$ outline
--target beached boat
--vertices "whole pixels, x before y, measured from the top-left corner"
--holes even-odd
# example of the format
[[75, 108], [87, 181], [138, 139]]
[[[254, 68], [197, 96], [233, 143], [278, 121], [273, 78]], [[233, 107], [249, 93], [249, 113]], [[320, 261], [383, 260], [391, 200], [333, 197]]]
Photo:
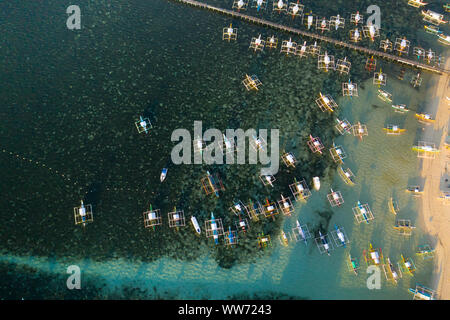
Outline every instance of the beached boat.
[[406, 129], [399, 128], [397, 125], [392, 125], [390, 124], [385, 128], [382, 129], [387, 133], [385, 134], [392, 135], [399, 135], [407, 131], [406, 130]]
[[419, 195], [423, 193], [423, 190], [420, 189], [420, 186], [408, 186], [406, 190], [406, 192], [412, 193], [416, 195]]
[[199, 236], [201, 234], [201, 230], [197, 220], [195, 216], [191, 216], [191, 222], [192, 224], [194, 229]]
[[315, 190], [318, 191], [320, 190], [320, 178], [318, 177], [313, 177], [313, 185]]
[[440, 150], [430, 145], [416, 145], [418, 146], [413, 146], [412, 149], [414, 151], [420, 152], [433, 153], [439, 153], [440, 151]]
[[430, 114], [422, 113], [416, 113], [415, 116], [419, 121], [420, 122], [429, 123], [433, 123], [435, 121]]
[[399, 105], [392, 105], [392, 107], [395, 111], [396, 112], [401, 113], [405, 113], [409, 111], [409, 109], [407, 109], [406, 105], [402, 104], [397, 104]]
[[388, 92], [381, 89], [378, 89], [378, 98], [379, 98], [385, 102], [392, 102], [392, 94]]
[[352, 271], [356, 274], [354, 275], [358, 275], [358, 270], [360, 267], [359, 263], [357, 259], [358, 258], [352, 258], [351, 254], [349, 252], [347, 263], [347, 265], [349, 269], [349, 271]]
[[388, 203], [388, 206], [392, 214], [397, 215], [399, 211], [399, 207], [397, 201], [395, 200], [391, 197]]
[[417, 250], [416, 253], [417, 255], [422, 257], [424, 260], [428, 260], [433, 259], [435, 251], [436, 250], [432, 248], [431, 245], [427, 244], [422, 244], [424, 245], [419, 245]]
[[383, 261], [383, 257], [381, 248], [375, 249], [373, 247], [371, 243], [369, 243], [369, 249], [363, 251], [363, 255], [368, 266], [369, 265], [381, 265]]
[[160, 180], [162, 183], [165, 179], [167, 174], [168, 169], [167, 168], [163, 168], [160, 176]]
[[347, 185], [353, 186], [355, 183], [355, 177], [350, 168], [348, 168], [344, 170], [341, 165], [338, 168], [338, 172], [340, 176]]

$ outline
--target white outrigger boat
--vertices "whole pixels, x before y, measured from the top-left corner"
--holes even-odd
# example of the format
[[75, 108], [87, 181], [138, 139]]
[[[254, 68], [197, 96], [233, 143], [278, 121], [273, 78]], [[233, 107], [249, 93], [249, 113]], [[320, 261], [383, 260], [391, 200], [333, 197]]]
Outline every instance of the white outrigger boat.
[[167, 168], [163, 168], [160, 176], [160, 180], [162, 183], [165, 179], [167, 174], [168, 169]]
[[320, 190], [320, 178], [316, 176], [317, 177], [313, 177], [313, 185], [315, 190], [318, 191]]
[[201, 230], [197, 220], [195, 216], [191, 216], [191, 222], [194, 228], [194, 229], [199, 236], [201, 234]]
[[306, 245], [307, 243], [307, 239], [311, 238], [311, 235], [308, 229], [306, 224], [302, 225], [300, 223], [297, 219], [296, 221], [296, 227], [293, 228], [293, 235], [296, 241], [304, 241]]

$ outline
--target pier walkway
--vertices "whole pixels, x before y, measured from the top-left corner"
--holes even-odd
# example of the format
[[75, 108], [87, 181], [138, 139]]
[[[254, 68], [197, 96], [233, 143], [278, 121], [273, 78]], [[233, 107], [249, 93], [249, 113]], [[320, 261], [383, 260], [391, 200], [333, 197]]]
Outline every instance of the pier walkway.
[[251, 23], [297, 35], [307, 37], [312, 39], [334, 44], [336, 46], [352, 49], [367, 55], [377, 57], [411, 67], [439, 74], [450, 74], [450, 70], [446, 70], [439, 67], [430, 65], [384, 52], [370, 49], [321, 35], [280, 24], [259, 18], [251, 16], [235, 11], [217, 7], [208, 4], [193, 0], [171, 0], [173, 1], [198, 8], [208, 10], [245, 21]]

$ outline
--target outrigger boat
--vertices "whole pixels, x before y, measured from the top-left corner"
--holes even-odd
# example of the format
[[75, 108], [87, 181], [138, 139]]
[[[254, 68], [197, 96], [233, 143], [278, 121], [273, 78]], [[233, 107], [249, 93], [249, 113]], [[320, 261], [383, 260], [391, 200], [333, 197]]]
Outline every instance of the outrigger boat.
[[397, 268], [393, 265], [388, 256], [387, 261], [387, 263], [383, 265], [383, 269], [385, 274], [386, 280], [391, 281], [395, 284], [397, 284], [397, 283], [400, 277], [401, 279], [401, 275], [397, 270]]
[[423, 190], [420, 189], [420, 186], [409, 186], [408, 188], [407, 186], [406, 192], [409, 192], [414, 194], [418, 196], [419, 195], [423, 193]]
[[383, 257], [381, 248], [375, 249], [373, 247], [371, 243], [369, 243], [369, 250], [364, 250], [363, 253], [365, 260], [368, 265], [377, 265], [377, 266], [381, 265], [383, 261]]
[[[219, 244], [219, 236], [222, 232], [223, 234], [223, 227], [221, 221], [221, 219], [217, 220], [215, 218], [213, 212], [211, 212], [211, 220], [209, 221], [210, 225], [210, 228], [206, 227], [207, 238], [208, 236], [212, 236], [216, 245]], [[206, 224], [208, 223], [207, 221]]]
[[420, 152], [433, 153], [438, 153], [441, 151], [433, 146], [429, 145], [416, 145], [418, 146], [413, 146], [412, 149], [414, 151]]
[[351, 14], [350, 22], [355, 24], [356, 25], [361, 24], [359, 23], [363, 23], [363, 17], [364, 16], [360, 15], [359, 11], [355, 12], [357, 13]]
[[379, 98], [385, 102], [392, 102], [392, 94], [381, 89], [378, 89], [378, 98]]
[[420, 73], [417, 73], [417, 75], [415, 75], [412, 79], [410, 83], [411, 83], [411, 84], [414, 88], [419, 87], [420, 87], [422, 82], [422, 78]]
[[201, 179], [202, 185], [207, 195], [214, 193], [218, 198], [219, 196], [219, 191], [224, 191], [225, 189], [223, 185], [221, 180], [217, 174], [214, 176], [208, 171], [206, 171], [207, 175], [206, 177]]
[[167, 174], [168, 169], [167, 168], [163, 168], [160, 176], [160, 180], [162, 183], [165, 179]]
[[358, 121], [352, 128], [353, 134], [354, 136], [359, 138], [362, 142], [363, 136], [368, 136], [368, 131], [367, 126], [362, 124]]
[[191, 216], [191, 222], [195, 231], [196, 231], [197, 235], [200, 235], [201, 234], [201, 230], [197, 220], [195, 216]]
[[288, 240], [286, 235], [284, 231], [283, 230], [281, 231], [280, 240], [281, 244], [285, 246], [288, 246]]
[[232, 5], [232, 9], [237, 9], [238, 13], [241, 10], [246, 10], [248, 4], [248, 0], [244, 1], [245, 0], [234, 0], [233, 4]]
[[247, 219], [243, 218], [241, 214], [239, 212], [238, 216], [239, 220], [236, 224], [236, 227], [241, 229], [241, 231], [245, 233], [249, 227], [249, 225]]
[[394, 112], [401, 113], [405, 113], [409, 111], [409, 109], [407, 109], [406, 105], [402, 104], [397, 104], [399, 105], [392, 105], [392, 108], [396, 111]]
[[329, 241], [328, 243], [327, 235], [322, 235], [321, 231], [319, 229], [319, 237], [315, 239], [318, 247], [321, 254], [326, 252], [329, 257], [331, 248]]
[[339, 120], [337, 117], [336, 120], [338, 124], [335, 127], [339, 132], [342, 136], [343, 135], [350, 132], [352, 126], [351, 125], [348, 120], [344, 119], [345, 120]]
[[224, 236], [225, 241], [225, 245], [229, 246], [234, 245], [238, 243], [238, 239], [237, 232], [231, 230], [231, 228], [230, 226], [228, 232], [225, 233], [225, 238]]
[[388, 206], [392, 214], [397, 215], [399, 211], [399, 207], [397, 201], [396, 201], [391, 197], [388, 203]]
[[433, 117], [429, 114], [419, 113], [421, 114], [417, 113], [416, 112], [415, 116], [419, 121], [420, 122], [428, 123], [432, 123], [436, 120], [431, 118]]
[[162, 219], [161, 214], [159, 209], [155, 209], [155, 210], [152, 209], [152, 205], [150, 203], [150, 207], [149, 210], [144, 212], [143, 214], [144, 218], [144, 228], [150, 228], [151, 226], [154, 231], [155, 227], [162, 224]]
[[85, 206], [83, 200], [81, 200], [81, 203], [79, 207], [75, 207], [74, 210], [74, 215], [75, 225], [82, 224], [84, 228], [86, 224], [86, 223], [93, 222], [93, 215], [92, 206], [93, 205], [89, 204]]
[[358, 275], [358, 270], [360, 267], [359, 263], [358, 262], [357, 258], [352, 258], [351, 254], [349, 252], [347, 263], [349, 270], [349, 271], [353, 271], [356, 274], [354, 275]]
[[422, 256], [423, 259], [426, 260], [432, 259], [434, 256], [435, 249], [433, 249], [429, 244], [425, 244], [423, 245], [419, 245], [417, 250], [416, 253], [417, 255]]
[[439, 42], [445, 45], [450, 45], [450, 36], [448, 35], [440, 34], [438, 37], [438, 42]]
[[318, 153], [322, 154], [322, 149], [324, 149], [324, 147], [322, 143], [321, 142], [320, 138], [317, 137], [313, 138], [313, 137], [310, 133], [309, 138], [307, 144], [313, 153]]
[[369, 224], [369, 221], [374, 219], [373, 213], [367, 203], [365, 204], [363, 206], [359, 200], [356, 207], [352, 208], [352, 210], [356, 219], [358, 223], [367, 222], [365, 223]]
[[341, 192], [337, 191], [334, 191], [333, 189], [329, 189], [331, 190], [331, 193], [327, 195], [327, 199], [328, 199], [331, 206], [333, 207], [337, 206], [340, 207], [344, 202]]
[[270, 240], [270, 235], [265, 236], [263, 232], [262, 232], [258, 234], [258, 239], [257, 237], [258, 243], [259, 248], [267, 248], [268, 246], [272, 246], [271, 239]]
[[427, 22], [431, 23], [434, 25], [438, 25], [447, 23], [448, 22], [444, 20], [444, 16], [443, 15], [433, 11], [429, 10], [422, 10], [421, 13], [423, 16], [423, 20]]
[[424, 6], [428, 4], [429, 3], [424, 3], [423, 0], [408, 0], [408, 5], [418, 8]]
[[409, 292], [413, 294], [414, 295], [413, 300], [434, 300], [435, 291], [433, 290], [418, 284], [417, 284], [415, 289], [409, 288]]
[[416, 269], [415, 265], [411, 258], [409, 258], [405, 259], [403, 255], [401, 255], [401, 259], [400, 264], [404, 272], [412, 276], [413, 276]]
[[320, 178], [318, 177], [313, 177], [313, 185], [315, 190], [318, 191], [320, 190]]
[[293, 235], [297, 242], [298, 241], [304, 241], [306, 245], [307, 243], [307, 239], [311, 238], [311, 235], [306, 224], [302, 226], [298, 220], [296, 220], [296, 227], [293, 228]]
[[440, 28], [432, 25], [427, 25], [425, 26], [424, 27], [424, 28], [426, 32], [434, 35], [438, 35], [442, 33], [443, 32], [438, 29]]
[[264, 10], [267, 6], [267, 0], [251, 0], [253, 1], [252, 6], [252, 8], [256, 8], [258, 13], [261, 9]]
[[281, 200], [278, 201], [278, 204], [281, 210], [285, 216], [291, 216], [291, 215], [294, 211], [294, 207], [289, 197], [285, 198], [282, 194], [281, 196]]
[[135, 122], [135, 125], [139, 133], [143, 133], [144, 132], [147, 134], [150, 130], [152, 127], [150, 120], [147, 118], [143, 118], [141, 115], [139, 121]]
[[334, 226], [335, 230], [331, 233], [334, 241], [335, 241], [336, 246], [342, 246], [345, 248], [346, 248], [346, 244], [350, 242], [349, 241], [345, 234], [345, 231], [343, 227], [339, 227], [335, 224]]
[[290, 185], [289, 186], [290, 189], [296, 201], [305, 201], [306, 203], [307, 198], [311, 196], [311, 193], [305, 180], [303, 178], [300, 182], [296, 180], [298, 179], [294, 178], [294, 183]]
[[340, 176], [347, 185], [353, 186], [355, 183], [354, 177], [355, 179], [355, 177], [350, 168], [348, 168], [344, 170], [341, 165], [338, 168], [338, 172]]
[[450, 12], [450, 3], [447, 3], [443, 5], [443, 7], [445, 11], [446, 12]]
[[400, 234], [405, 236], [409, 236], [412, 234], [412, 230], [415, 229], [410, 220], [402, 219], [396, 221], [394, 228], [395, 229], [400, 232]]
[[399, 128], [397, 125], [391, 125], [391, 124], [382, 130], [386, 131], [386, 134], [391, 135], [399, 135], [407, 131], [406, 130], [406, 129]]

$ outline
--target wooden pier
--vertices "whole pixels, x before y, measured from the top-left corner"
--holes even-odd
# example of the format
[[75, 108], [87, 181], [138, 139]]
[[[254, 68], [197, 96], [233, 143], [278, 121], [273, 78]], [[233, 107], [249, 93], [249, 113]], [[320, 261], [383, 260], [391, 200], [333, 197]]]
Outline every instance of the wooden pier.
[[335, 46], [349, 48], [360, 52], [369, 56], [375, 56], [407, 66], [439, 74], [449, 74], [450, 70], [446, 70], [442, 68], [434, 66], [393, 55], [388, 53], [370, 49], [321, 35], [280, 24], [234, 11], [213, 6], [208, 4], [193, 0], [171, 0], [173, 1], [198, 8], [207, 10], [251, 23], [297, 35], [306, 37], [312, 39], [334, 44]]

